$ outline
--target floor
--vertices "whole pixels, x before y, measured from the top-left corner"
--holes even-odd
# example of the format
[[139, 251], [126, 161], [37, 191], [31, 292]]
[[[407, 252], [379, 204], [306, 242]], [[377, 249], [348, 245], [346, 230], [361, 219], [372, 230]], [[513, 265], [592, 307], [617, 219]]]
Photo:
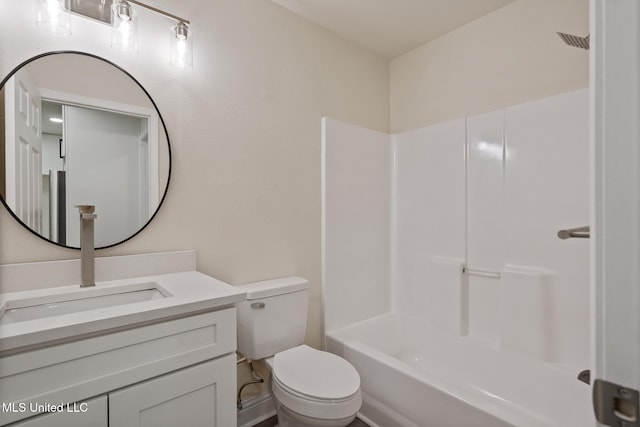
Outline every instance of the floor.
[[[274, 415], [274, 417], [268, 419], [252, 427], [272, 427], [277, 426], [277, 419]], [[368, 424], [367, 424], [360, 420], [356, 418], [353, 422], [348, 425], [348, 427], [369, 427]]]

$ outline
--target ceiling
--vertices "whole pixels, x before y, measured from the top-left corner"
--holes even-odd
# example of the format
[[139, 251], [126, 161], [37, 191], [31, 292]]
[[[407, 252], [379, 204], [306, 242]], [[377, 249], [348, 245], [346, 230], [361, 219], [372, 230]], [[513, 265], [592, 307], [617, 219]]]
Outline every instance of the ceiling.
[[386, 58], [391, 59], [483, 16], [510, 3], [515, 0], [272, 0], [276, 3], [332, 31], [340, 36], [368, 49]]

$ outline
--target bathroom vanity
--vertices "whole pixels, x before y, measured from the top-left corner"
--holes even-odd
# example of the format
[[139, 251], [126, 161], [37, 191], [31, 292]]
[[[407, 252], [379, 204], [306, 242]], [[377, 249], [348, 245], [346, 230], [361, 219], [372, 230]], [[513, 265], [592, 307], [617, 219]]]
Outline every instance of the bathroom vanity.
[[[131, 239], [151, 222], [167, 194], [171, 169], [171, 151], [165, 122], [150, 95], [133, 76], [115, 64], [88, 52], [57, 51], [38, 55], [20, 64], [0, 82], [4, 95], [0, 101], [6, 149], [0, 168], [0, 201], [10, 214], [30, 232], [57, 246], [82, 249], [82, 259], [0, 265], [0, 375], [0, 426], [60, 427], [131, 426], [175, 427], [180, 426], [236, 426], [236, 302], [243, 301], [245, 292], [196, 271], [195, 251], [93, 258], [93, 250], [115, 246]], [[48, 117], [64, 117], [65, 126], [45, 129]], [[113, 164], [118, 164], [118, 173], [113, 173]], [[26, 150], [20, 141], [30, 143]], [[80, 216], [74, 206], [81, 205]], [[94, 79], [79, 78], [90, 74]]]
[[77, 285], [4, 294], [0, 295], [0, 395], [2, 399], [0, 425], [39, 427], [65, 426], [74, 427], [151, 425], [157, 427], [174, 427], [188, 421], [188, 426], [236, 426], [236, 311], [234, 304], [245, 299], [244, 292], [194, 270], [174, 273], [132, 278], [99, 283], [92, 289], [80, 289]]
[[[112, 62], [86, 52], [59, 51], [42, 53], [20, 64], [0, 82], [5, 160], [0, 163], [0, 202], [25, 229], [54, 245], [82, 250], [82, 259], [0, 265], [0, 374], [0, 426], [62, 427], [125, 426], [236, 426], [236, 314], [234, 304], [245, 299], [244, 292], [196, 271], [195, 251], [96, 258], [93, 272], [93, 250], [115, 246], [133, 238], [153, 220], [167, 193], [171, 170], [171, 151], [165, 122], [149, 94], [133, 76]], [[64, 117], [64, 125], [53, 128], [45, 118]], [[82, 206], [79, 216], [74, 206]]]

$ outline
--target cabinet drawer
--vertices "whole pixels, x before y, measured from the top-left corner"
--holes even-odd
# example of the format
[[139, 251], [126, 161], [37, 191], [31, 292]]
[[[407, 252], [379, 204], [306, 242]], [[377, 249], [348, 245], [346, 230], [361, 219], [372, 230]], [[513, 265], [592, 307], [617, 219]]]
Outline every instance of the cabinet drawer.
[[[80, 401], [88, 396], [96, 396], [112, 390], [226, 354], [234, 353], [236, 348], [236, 320], [235, 307], [159, 323], [10, 356], [0, 358], [0, 394], [5, 402], [24, 403], [39, 402], [63, 403]], [[26, 415], [12, 412], [0, 412], [0, 426], [26, 417]]]

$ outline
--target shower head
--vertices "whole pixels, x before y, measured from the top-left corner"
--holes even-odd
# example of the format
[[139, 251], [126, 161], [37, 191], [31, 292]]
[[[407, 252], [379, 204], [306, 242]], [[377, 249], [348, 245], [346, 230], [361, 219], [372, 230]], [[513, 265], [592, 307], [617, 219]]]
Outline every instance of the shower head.
[[582, 37], [570, 34], [565, 33], [557, 32], [558, 36], [568, 45], [570, 46], [584, 49], [589, 50], [589, 33], [586, 37]]

